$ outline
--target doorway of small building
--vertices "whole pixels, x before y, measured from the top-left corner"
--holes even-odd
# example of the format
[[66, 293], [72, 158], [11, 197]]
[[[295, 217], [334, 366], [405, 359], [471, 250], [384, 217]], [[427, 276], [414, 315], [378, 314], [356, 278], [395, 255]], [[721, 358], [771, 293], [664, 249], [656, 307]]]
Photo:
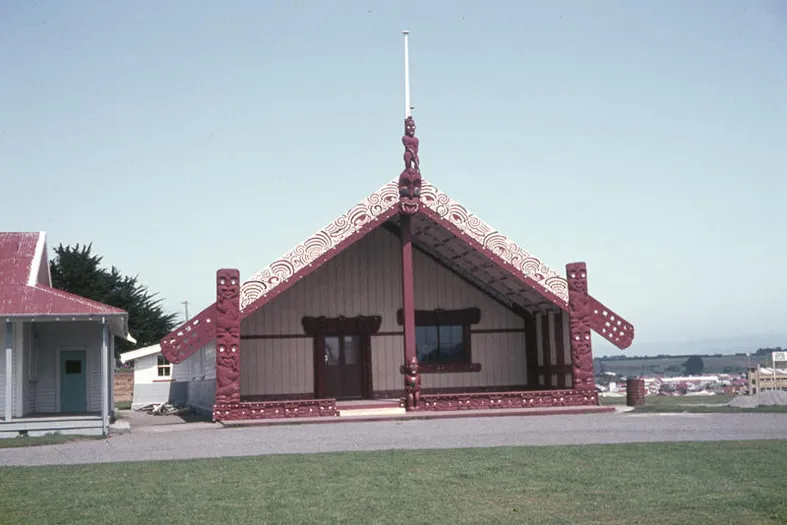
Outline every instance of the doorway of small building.
[[62, 350], [59, 357], [60, 361], [59, 365], [60, 375], [59, 380], [60, 408], [60, 412], [65, 413], [82, 413], [87, 412], [87, 386], [86, 353], [84, 350]]
[[315, 338], [316, 390], [315, 394], [317, 398], [334, 398], [338, 400], [354, 400], [371, 398], [371, 380], [369, 366], [370, 338], [368, 334], [358, 333], [325, 333]]

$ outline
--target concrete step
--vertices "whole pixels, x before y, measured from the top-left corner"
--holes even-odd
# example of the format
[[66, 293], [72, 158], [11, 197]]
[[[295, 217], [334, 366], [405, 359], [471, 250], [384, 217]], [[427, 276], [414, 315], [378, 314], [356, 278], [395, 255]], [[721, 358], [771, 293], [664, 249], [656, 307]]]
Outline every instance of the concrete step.
[[405, 408], [401, 407], [381, 407], [377, 408], [366, 407], [362, 408], [339, 408], [339, 416], [342, 417], [379, 416], [389, 416], [404, 415], [406, 412]]

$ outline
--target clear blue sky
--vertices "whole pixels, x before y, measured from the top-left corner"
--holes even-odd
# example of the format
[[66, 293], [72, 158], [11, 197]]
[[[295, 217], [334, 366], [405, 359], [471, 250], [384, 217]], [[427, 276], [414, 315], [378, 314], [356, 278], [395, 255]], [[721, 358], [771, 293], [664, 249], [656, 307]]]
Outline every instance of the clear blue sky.
[[400, 172], [403, 97], [401, 29], [411, 30], [411, 77], [424, 177], [561, 272], [568, 261], [588, 262], [591, 293], [635, 323], [640, 344], [759, 334], [784, 345], [787, 332], [787, 208], [787, 4], [781, 1], [553, 2], [365, 2], [280, 1], [189, 2], [17, 1], [0, 4], [0, 230], [47, 230], [51, 244], [92, 243], [104, 259], [163, 295], [167, 308], [181, 311], [186, 298], [193, 314], [213, 301], [215, 269], [236, 266], [246, 278]]

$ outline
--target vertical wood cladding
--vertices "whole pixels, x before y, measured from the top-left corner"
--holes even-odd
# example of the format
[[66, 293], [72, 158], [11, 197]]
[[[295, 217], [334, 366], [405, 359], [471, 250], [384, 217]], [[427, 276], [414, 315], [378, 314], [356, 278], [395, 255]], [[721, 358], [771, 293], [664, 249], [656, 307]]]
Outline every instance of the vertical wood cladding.
[[[359, 315], [382, 315], [381, 335], [371, 337], [373, 390], [402, 390], [403, 338], [396, 320], [396, 311], [402, 307], [400, 242], [397, 237], [379, 227], [242, 322], [241, 336], [265, 336], [269, 338], [243, 339], [241, 357], [241, 395], [309, 394], [314, 392], [313, 340], [304, 336], [301, 320], [304, 316], [349, 317]], [[525, 385], [527, 381], [525, 350], [524, 320], [416, 249], [414, 256], [416, 309], [457, 309], [475, 307], [481, 309], [481, 321], [471, 329], [484, 331], [509, 330], [501, 333], [476, 333], [472, 335], [472, 359], [483, 366], [481, 372], [424, 374], [422, 378], [424, 388], [507, 385]]]

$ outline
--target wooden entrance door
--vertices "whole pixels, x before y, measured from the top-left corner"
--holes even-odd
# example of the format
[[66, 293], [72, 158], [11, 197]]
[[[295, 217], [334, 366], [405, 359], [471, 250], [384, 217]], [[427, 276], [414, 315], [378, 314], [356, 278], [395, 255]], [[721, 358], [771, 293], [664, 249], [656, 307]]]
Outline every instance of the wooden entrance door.
[[60, 351], [60, 411], [66, 413], [79, 413], [86, 412], [87, 408], [86, 399], [87, 386], [86, 359], [86, 352], [78, 350]]
[[322, 368], [322, 391], [319, 397], [342, 399], [360, 399], [365, 397], [364, 364], [364, 359], [369, 343], [369, 337], [359, 334], [343, 334], [339, 335], [323, 335]]
[[302, 322], [305, 333], [314, 337], [314, 374], [315, 398], [352, 399], [373, 398], [373, 386], [370, 347], [371, 349], [371, 335], [379, 330], [382, 320], [380, 316], [359, 316], [352, 317], [303, 317]]

